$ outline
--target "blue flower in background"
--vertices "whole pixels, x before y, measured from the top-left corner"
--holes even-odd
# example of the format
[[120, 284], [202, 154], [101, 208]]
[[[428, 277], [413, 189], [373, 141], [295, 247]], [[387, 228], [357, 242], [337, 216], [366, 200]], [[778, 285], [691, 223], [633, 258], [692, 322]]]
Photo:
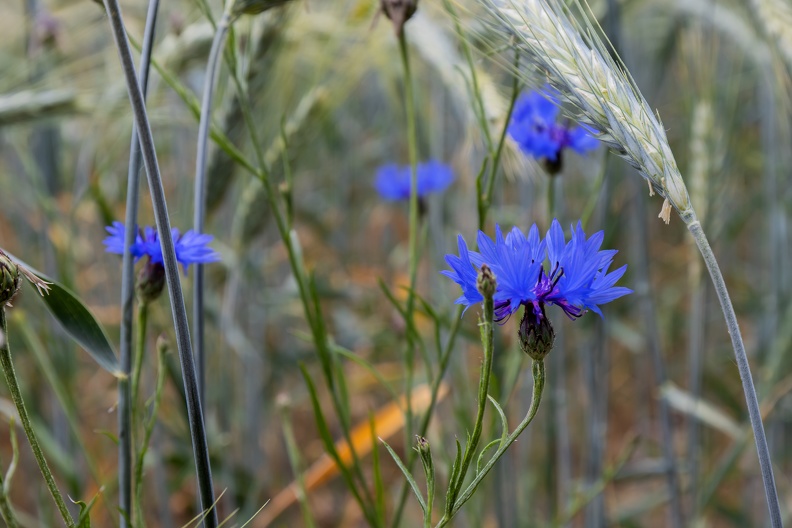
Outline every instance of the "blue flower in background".
[[[174, 242], [177, 261], [182, 264], [185, 274], [190, 264], [219, 262], [220, 256], [207, 245], [213, 240], [213, 236], [206, 234], [198, 234], [191, 230], [181, 235], [177, 228], [172, 228], [172, 235]], [[155, 228], [147, 226], [142, 231], [138, 230], [135, 241], [130, 250], [136, 261], [144, 256], [148, 256], [152, 264], [163, 264], [163, 257], [158, 234]], [[107, 253], [123, 254], [124, 248], [124, 235], [125, 227], [122, 222], [115, 221], [112, 226], [105, 227], [109, 235], [103, 242], [106, 246]]]
[[[381, 166], [377, 171], [374, 186], [383, 199], [394, 201], [409, 200], [411, 187], [411, 169], [410, 165], [402, 166], [392, 163]], [[444, 191], [454, 180], [454, 175], [450, 166], [435, 160], [417, 164], [417, 196], [422, 198], [431, 193]]]
[[570, 319], [578, 318], [589, 309], [602, 316], [599, 306], [632, 292], [629, 288], [614, 286], [626, 271], [626, 265], [612, 272], [608, 271], [617, 250], [599, 250], [605, 234], [601, 231], [587, 238], [580, 223], [571, 230], [571, 239], [567, 242], [558, 221], [554, 220], [544, 240], [540, 238], [538, 228], [534, 224], [526, 237], [516, 226], [504, 237], [500, 226], [496, 226], [495, 241], [480, 230], [477, 240], [480, 252], [469, 252], [463, 238], [459, 237], [460, 256], [446, 255], [446, 261], [453, 270], [440, 272], [459, 284], [464, 293], [455, 303], [467, 306], [484, 300], [476, 289], [477, 269], [485, 264], [490, 267], [497, 281], [497, 288], [494, 295], [495, 319], [499, 322], [505, 321], [521, 307], [525, 307], [525, 318], [538, 325], [545, 316], [545, 305], [558, 305]]
[[551, 164], [560, 164], [562, 151], [568, 148], [583, 154], [598, 147], [599, 141], [591, 135], [597, 133], [587, 127], [573, 125], [559, 121], [560, 110], [558, 106], [558, 100], [553, 90], [548, 88], [544, 92], [536, 91], [521, 94], [516, 101], [507, 131], [523, 151], [537, 159], [543, 159], [551, 165], [551, 173], [560, 170], [560, 165], [553, 172]]

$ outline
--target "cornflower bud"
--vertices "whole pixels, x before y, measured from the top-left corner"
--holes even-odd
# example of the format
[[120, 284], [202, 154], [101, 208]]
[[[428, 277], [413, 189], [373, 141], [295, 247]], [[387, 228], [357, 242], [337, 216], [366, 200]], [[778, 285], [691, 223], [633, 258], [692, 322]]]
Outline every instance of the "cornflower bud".
[[13, 298], [20, 287], [21, 283], [19, 268], [5, 253], [0, 250], [0, 309]]
[[417, 0], [381, 0], [381, 8], [384, 13], [393, 24], [397, 35], [401, 35], [403, 31], [403, 25], [415, 14], [417, 7]]
[[518, 331], [521, 349], [535, 361], [542, 361], [549, 353], [553, 348], [555, 336], [554, 330], [550, 321], [545, 314], [544, 306], [541, 306], [541, 316], [534, 313], [532, 307], [526, 307]]
[[476, 287], [480, 294], [486, 299], [491, 299], [497, 288], [497, 282], [494, 274], [489, 266], [485, 264], [482, 264], [477, 277]]
[[161, 294], [164, 288], [165, 282], [165, 269], [163, 263], [154, 263], [151, 258], [148, 258], [138, 274], [136, 285], [136, 293], [139, 300], [144, 303], [150, 303], [157, 299]]

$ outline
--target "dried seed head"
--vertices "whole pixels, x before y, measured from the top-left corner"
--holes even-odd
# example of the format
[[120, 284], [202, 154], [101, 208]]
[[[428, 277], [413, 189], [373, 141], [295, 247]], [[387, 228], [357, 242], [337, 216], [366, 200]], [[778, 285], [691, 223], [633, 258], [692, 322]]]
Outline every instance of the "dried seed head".
[[0, 309], [10, 302], [19, 289], [21, 284], [19, 267], [0, 249]]
[[381, 9], [388, 18], [393, 23], [396, 34], [401, 35], [403, 31], [404, 24], [413, 16], [417, 8], [417, 0], [381, 0]]

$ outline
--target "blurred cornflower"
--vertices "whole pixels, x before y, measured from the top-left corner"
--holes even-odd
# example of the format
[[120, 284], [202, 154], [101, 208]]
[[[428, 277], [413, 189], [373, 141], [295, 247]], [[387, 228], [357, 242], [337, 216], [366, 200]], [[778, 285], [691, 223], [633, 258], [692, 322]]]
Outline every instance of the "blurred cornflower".
[[[207, 244], [213, 240], [213, 235], [199, 234], [189, 230], [182, 235], [176, 227], [171, 229], [174, 242], [177, 261], [182, 264], [185, 274], [190, 264], [219, 262], [220, 256], [211, 248]], [[158, 234], [155, 228], [146, 225], [142, 231], [138, 229], [135, 242], [130, 249], [136, 261], [144, 256], [148, 256], [153, 264], [163, 264], [163, 257]], [[125, 227], [122, 222], [115, 221], [112, 226], [107, 226], [106, 230], [110, 235], [103, 242], [106, 246], [107, 253], [124, 254], [124, 235]]]
[[[393, 201], [408, 200], [410, 196], [412, 174], [410, 165], [402, 166], [391, 163], [379, 167], [376, 174], [374, 186], [382, 198]], [[436, 160], [432, 160], [425, 162], [419, 163], [417, 167], [417, 194], [419, 198], [424, 198], [427, 194], [444, 191], [454, 180], [453, 169], [448, 165]]]
[[484, 300], [476, 288], [477, 269], [486, 264], [493, 272], [498, 285], [494, 295], [494, 319], [502, 323], [523, 306], [524, 314], [520, 324], [520, 333], [524, 346], [526, 340], [539, 334], [552, 345], [553, 330], [545, 314], [545, 305], [557, 305], [571, 319], [576, 319], [589, 310], [603, 316], [599, 306], [632, 292], [629, 288], [614, 286], [626, 271], [626, 265], [609, 273], [616, 250], [599, 250], [605, 234], [601, 231], [587, 238], [580, 223], [571, 229], [571, 239], [567, 242], [558, 220], [554, 220], [545, 238], [541, 240], [536, 224], [531, 227], [527, 236], [516, 226], [504, 237], [501, 227], [496, 225], [495, 241], [479, 230], [477, 240], [479, 252], [469, 251], [465, 240], [459, 235], [458, 240], [459, 256], [446, 254], [446, 261], [452, 269], [440, 272], [461, 286], [463, 294], [455, 302], [467, 307]]
[[549, 87], [542, 91], [535, 91], [521, 94], [515, 103], [508, 129], [509, 134], [524, 152], [544, 162], [549, 174], [556, 174], [561, 170], [563, 149], [571, 149], [582, 155], [598, 146], [599, 141], [591, 135], [597, 132], [585, 127], [571, 124], [568, 120], [559, 121], [559, 103], [554, 91]]
[[[136, 288], [138, 294], [141, 299], [147, 302], [153, 301], [161, 294], [165, 281], [165, 272], [163, 262], [163, 257], [158, 234], [155, 228], [147, 226], [143, 230], [137, 229], [136, 238], [130, 249], [132, 255], [136, 261], [145, 256], [149, 257], [144, 266], [140, 271], [137, 281]], [[186, 275], [189, 264], [210, 263], [220, 261], [220, 256], [207, 245], [213, 240], [213, 236], [206, 234], [199, 234], [189, 230], [182, 235], [177, 228], [171, 228], [177, 261], [182, 265]], [[121, 222], [115, 221], [112, 225], [105, 228], [109, 235], [103, 242], [107, 252], [118, 254], [124, 254], [125, 225]]]

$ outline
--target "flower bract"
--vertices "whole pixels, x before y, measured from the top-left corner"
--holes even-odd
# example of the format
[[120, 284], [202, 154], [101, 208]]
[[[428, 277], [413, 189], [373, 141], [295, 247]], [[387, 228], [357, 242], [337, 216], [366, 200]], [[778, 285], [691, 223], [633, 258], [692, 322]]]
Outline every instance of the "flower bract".
[[440, 272], [460, 285], [463, 294], [455, 302], [469, 307], [483, 300], [476, 288], [477, 269], [484, 264], [490, 267], [497, 280], [497, 288], [493, 297], [495, 304], [494, 318], [502, 323], [522, 306], [537, 324], [545, 317], [545, 305], [557, 305], [570, 319], [576, 319], [589, 310], [603, 316], [599, 306], [633, 292], [627, 288], [614, 285], [626, 272], [626, 265], [609, 272], [616, 250], [600, 250], [605, 234], [601, 231], [587, 238], [580, 222], [571, 228], [571, 237], [568, 242], [558, 221], [554, 220], [544, 239], [540, 237], [538, 228], [534, 224], [526, 235], [516, 227], [504, 236], [500, 226], [496, 227], [494, 240], [480, 230], [477, 240], [479, 251], [469, 251], [463, 237], [458, 237], [459, 255], [446, 255], [446, 261], [452, 269]]
[[[183, 267], [186, 274], [189, 264], [208, 263], [220, 261], [220, 255], [207, 245], [214, 239], [212, 235], [195, 233], [192, 229], [183, 234], [176, 228], [171, 228], [177, 260]], [[146, 226], [142, 231], [138, 229], [135, 242], [131, 245], [131, 253], [136, 261], [144, 256], [148, 256], [152, 264], [162, 264], [163, 257], [158, 234], [155, 228]], [[124, 237], [125, 227], [122, 222], [115, 221], [111, 226], [105, 227], [109, 235], [103, 242], [108, 253], [123, 254], [124, 248]]]
[[[393, 201], [408, 200], [410, 196], [412, 176], [411, 167], [394, 164], [388, 164], [381, 166], [377, 171], [374, 186], [382, 198]], [[439, 161], [433, 160], [419, 163], [417, 167], [417, 197], [424, 197], [428, 194], [444, 191], [454, 181], [454, 173], [450, 166]]]

